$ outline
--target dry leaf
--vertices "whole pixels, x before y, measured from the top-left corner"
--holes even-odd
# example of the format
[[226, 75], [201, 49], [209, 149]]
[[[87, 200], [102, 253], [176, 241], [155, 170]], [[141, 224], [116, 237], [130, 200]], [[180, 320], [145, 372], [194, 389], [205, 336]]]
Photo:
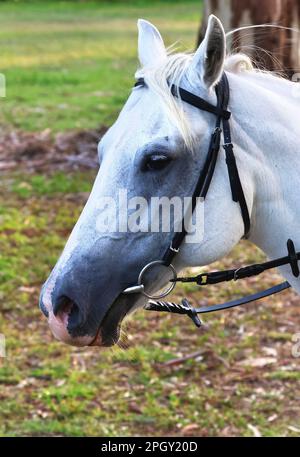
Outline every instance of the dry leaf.
[[287, 428], [291, 431], [298, 433], [300, 433], [300, 428], [298, 428], [294, 426], [288, 426]]
[[247, 426], [252, 432], [255, 437], [261, 437], [261, 433], [260, 432], [258, 429], [258, 428], [251, 424], [247, 424]]
[[181, 431], [183, 432], [181, 433], [187, 434], [194, 431], [199, 429], [199, 425], [195, 423], [191, 423], [193, 424], [189, 424], [183, 427]]
[[239, 362], [239, 365], [243, 366], [258, 367], [263, 367], [267, 365], [273, 364], [277, 362], [277, 359], [273, 357], [262, 357], [258, 358], [250, 358]]
[[268, 356], [275, 357], [277, 357], [277, 352], [276, 348], [270, 347], [263, 347], [262, 349], [264, 353]]

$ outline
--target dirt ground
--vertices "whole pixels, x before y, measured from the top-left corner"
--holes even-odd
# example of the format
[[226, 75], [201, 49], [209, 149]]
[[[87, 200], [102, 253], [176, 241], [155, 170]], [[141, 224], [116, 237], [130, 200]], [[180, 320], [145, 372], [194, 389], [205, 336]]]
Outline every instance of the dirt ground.
[[[39, 134], [6, 134], [0, 150], [1, 177], [0, 182], [0, 329], [6, 340], [7, 358], [0, 358], [0, 432], [1, 436], [22, 435], [86, 435], [125, 436], [139, 435], [212, 436], [298, 436], [300, 432], [300, 344], [299, 297], [291, 290], [241, 308], [204, 316], [206, 327], [198, 331], [187, 317], [155, 314], [140, 310], [126, 323], [119, 347], [105, 351], [94, 348], [72, 348], [55, 341], [37, 305], [40, 288], [57, 258], [87, 198], [98, 167], [95, 151], [98, 140], [105, 128], [94, 131], [52, 136], [50, 131]], [[203, 290], [195, 286], [177, 287], [173, 297], [176, 302], [186, 295], [195, 304], [212, 304], [269, 287], [282, 279], [274, 270], [257, 277], [228, 285], [209, 287]], [[264, 255], [249, 242], [243, 241], [234, 250], [231, 255], [210, 267], [218, 269], [237, 267], [262, 260]]]

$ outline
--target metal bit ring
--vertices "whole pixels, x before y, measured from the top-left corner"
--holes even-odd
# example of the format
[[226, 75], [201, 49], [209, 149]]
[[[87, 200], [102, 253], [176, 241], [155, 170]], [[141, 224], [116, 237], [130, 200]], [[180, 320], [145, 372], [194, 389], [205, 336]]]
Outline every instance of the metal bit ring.
[[[167, 268], [172, 272], [173, 276], [173, 280], [177, 280], [177, 273], [173, 265], [172, 264], [166, 265], [165, 264], [162, 260], [157, 260], [149, 263], [144, 267], [143, 268], [140, 273], [138, 279], [138, 285], [142, 285], [143, 276], [147, 270], [152, 267], [157, 265], [161, 265], [166, 267]], [[171, 282], [171, 285], [165, 291], [158, 295], [153, 295], [149, 294], [143, 290], [142, 289], [141, 293], [148, 298], [156, 300], [162, 298], [166, 296], [173, 290], [176, 285], [176, 282]]]

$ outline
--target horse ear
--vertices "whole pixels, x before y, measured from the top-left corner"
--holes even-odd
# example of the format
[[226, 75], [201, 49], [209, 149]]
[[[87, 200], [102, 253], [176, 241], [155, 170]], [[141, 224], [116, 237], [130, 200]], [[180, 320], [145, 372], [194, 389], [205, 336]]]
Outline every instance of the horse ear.
[[162, 60], [166, 58], [166, 51], [164, 43], [162, 38], [158, 30], [154, 25], [147, 21], [139, 18], [138, 23], [138, 53], [140, 62], [142, 66], [151, 66]]
[[224, 64], [226, 53], [226, 38], [223, 26], [219, 19], [213, 15], [209, 15], [208, 24], [204, 39], [197, 50], [192, 60], [191, 69], [197, 73], [208, 88], [210, 88], [216, 85], [220, 79], [223, 72]]

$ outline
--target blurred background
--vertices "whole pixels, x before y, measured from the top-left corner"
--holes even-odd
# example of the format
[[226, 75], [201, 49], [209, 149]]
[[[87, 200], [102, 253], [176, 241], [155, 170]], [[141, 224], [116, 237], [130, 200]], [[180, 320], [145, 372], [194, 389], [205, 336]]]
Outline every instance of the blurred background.
[[[226, 30], [250, 24], [275, 22], [286, 27], [299, 27], [300, 4], [298, 0], [272, 1], [204, 1], [199, 0], [137, 1], [0, 1], [0, 71], [6, 77], [6, 96], [0, 99], [0, 331], [6, 348], [0, 359], [0, 436], [36, 435], [78, 435], [132, 436], [136, 435], [221, 436], [245, 436], [300, 435], [300, 363], [292, 349], [300, 329], [299, 298], [290, 291], [243, 308], [205, 317], [206, 329], [196, 330], [188, 318], [139, 312], [126, 323], [126, 335], [118, 347], [107, 350], [69, 347], [55, 341], [38, 307], [39, 290], [55, 262], [87, 198], [98, 168], [96, 148], [101, 135], [112, 124], [130, 91], [137, 66], [137, 18], [151, 20], [160, 30], [167, 46], [175, 43], [180, 50], [193, 50], [201, 38], [207, 15], [212, 11], [223, 19]], [[299, 34], [285, 29], [257, 29], [236, 34], [229, 39], [229, 48], [245, 51], [253, 57], [259, 66], [291, 76], [299, 69]], [[202, 291], [191, 285], [176, 289], [175, 300], [185, 293], [196, 303], [214, 303], [271, 286], [281, 278], [273, 271], [258, 278], [253, 278], [222, 288], [215, 286]], [[244, 240], [227, 259], [214, 264], [212, 268], [226, 268], [263, 260], [263, 254]]]

